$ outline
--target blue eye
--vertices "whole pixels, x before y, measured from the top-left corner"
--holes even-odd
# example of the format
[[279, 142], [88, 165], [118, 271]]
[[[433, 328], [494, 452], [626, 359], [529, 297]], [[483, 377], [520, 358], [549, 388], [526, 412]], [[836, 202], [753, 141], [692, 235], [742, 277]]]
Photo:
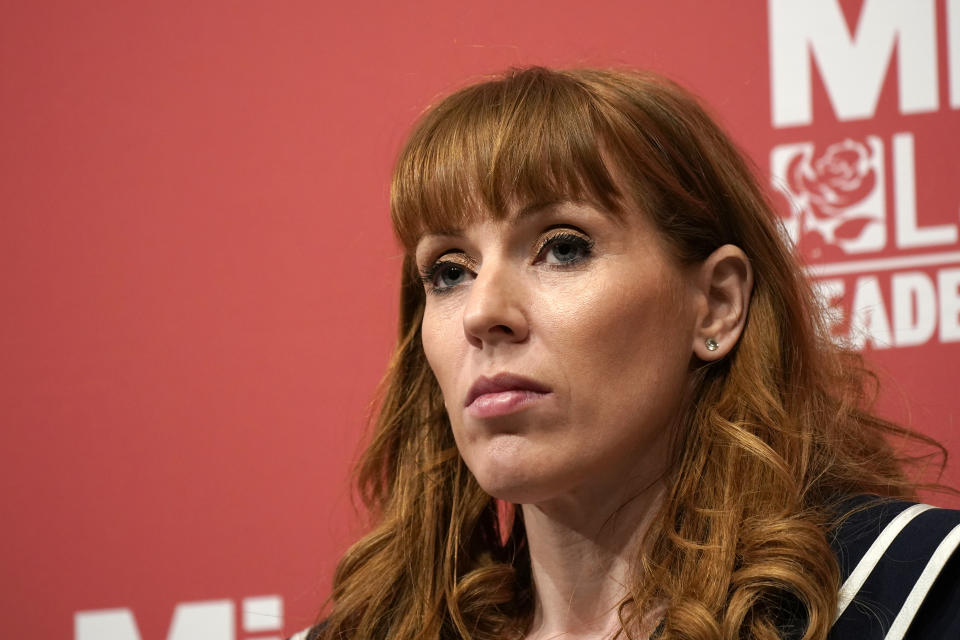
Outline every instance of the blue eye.
[[465, 282], [469, 279], [472, 273], [467, 267], [460, 263], [449, 261], [439, 261], [424, 270], [420, 275], [421, 280], [431, 293], [444, 293]]
[[467, 271], [463, 266], [452, 263], [441, 263], [437, 265], [433, 280], [435, 285], [445, 287], [455, 286], [466, 280]]
[[590, 255], [593, 243], [589, 240], [579, 235], [571, 233], [560, 233], [551, 237], [543, 243], [538, 254], [538, 258], [548, 264], [557, 265], [567, 265], [576, 263], [586, 258]]

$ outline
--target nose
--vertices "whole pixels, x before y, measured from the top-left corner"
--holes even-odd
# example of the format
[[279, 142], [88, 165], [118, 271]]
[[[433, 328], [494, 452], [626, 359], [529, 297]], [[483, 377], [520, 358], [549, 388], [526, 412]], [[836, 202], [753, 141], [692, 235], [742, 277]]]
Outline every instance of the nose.
[[498, 344], [524, 341], [527, 337], [529, 328], [524, 301], [525, 296], [519, 275], [509, 265], [488, 263], [481, 268], [470, 288], [468, 299], [463, 314], [463, 320], [465, 335], [469, 343], [477, 348], [491, 347]]

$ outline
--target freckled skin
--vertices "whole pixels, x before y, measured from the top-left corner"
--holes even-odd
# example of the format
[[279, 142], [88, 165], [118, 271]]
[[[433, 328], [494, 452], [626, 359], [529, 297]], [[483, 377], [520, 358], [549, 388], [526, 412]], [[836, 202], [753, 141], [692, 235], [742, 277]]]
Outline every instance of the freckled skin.
[[[459, 452], [481, 486], [493, 496], [516, 503], [547, 505], [553, 501], [583, 498], [627, 484], [638, 486], [655, 481], [664, 470], [667, 446], [688, 379], [696, 321], [692, 275], [673, 261], [649, 221], [638, 212], [628, 212], [621, 221], [584, 204], [563, 203], [517, 219], [513, 214], [504, 221], [478, 220], [456, 236], [425, 236], [417, 246], [417, 264], [424, 270], [440, 258], [460, 260], [469, 270], [443, 293], [431, 293], [429, 284], [422, 330], [424, 352], [440, 385]], [[492, 376], [504, 371], [546, 384], [552, 392], [516, 412], [492, 418], [478, 418], [465, 411], [465, 395], [479, 375]], [[588, 256], [559, 266], [553, 263], [570, 255], [559, 249], [536, 252], [546, 238], [570, 228], [593, 241]]]

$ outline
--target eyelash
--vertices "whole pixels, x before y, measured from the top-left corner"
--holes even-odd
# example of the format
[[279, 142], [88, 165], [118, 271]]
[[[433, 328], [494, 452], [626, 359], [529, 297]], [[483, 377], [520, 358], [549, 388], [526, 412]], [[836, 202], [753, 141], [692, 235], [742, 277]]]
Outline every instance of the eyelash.
[[[569, 232], [561, 232], [551, 236], [540, 243], [536, 251], [537, 261], [543, 260], [542, 255], [547, 249], [559, 243], [568, 243], [573, 245], [583, 252], [581, 256], [568, 262], [548, 264], [547, 267], [554, 269], [566, 269], [574, 266], [591, 257], [594, 245], [593, 241], [581, 235]], [[437, 286], [436, 281], [437, 277], [442, 274], [444, 269], [450, 267], [455, 267], [467, 271], [471, 270], [469, 265], [461, 262], [446, 260], [438, 260], [420, 272], [420, 279], [430, 294], [442, 295], [450, 292], [455, 289], [457, 285], [443, 286]]]
[[543, 254], [546, 249], [554, 245], [562, 243], [569, 243], [580, 249], [584, 253], [581, 257], [566, 263], [556, 264], [550, 266], [560, 268], [565, 268], [578, 263], [590, 256], [595, 242], [581, 235], [569, 232], [560, 232], [546, 239], [538, 246], [537, 253], [538, 258]]

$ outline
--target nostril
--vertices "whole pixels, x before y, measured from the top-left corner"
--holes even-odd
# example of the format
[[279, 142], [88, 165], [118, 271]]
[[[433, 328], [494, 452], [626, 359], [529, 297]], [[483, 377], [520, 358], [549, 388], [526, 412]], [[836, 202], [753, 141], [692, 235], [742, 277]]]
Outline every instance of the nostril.
[[509, 335], [513, 335], [514, 331], [509, 327], [505, 325], [500, 324], [493, 327], [492, 326], [492, 330], [497, 331], [501, 331]]

